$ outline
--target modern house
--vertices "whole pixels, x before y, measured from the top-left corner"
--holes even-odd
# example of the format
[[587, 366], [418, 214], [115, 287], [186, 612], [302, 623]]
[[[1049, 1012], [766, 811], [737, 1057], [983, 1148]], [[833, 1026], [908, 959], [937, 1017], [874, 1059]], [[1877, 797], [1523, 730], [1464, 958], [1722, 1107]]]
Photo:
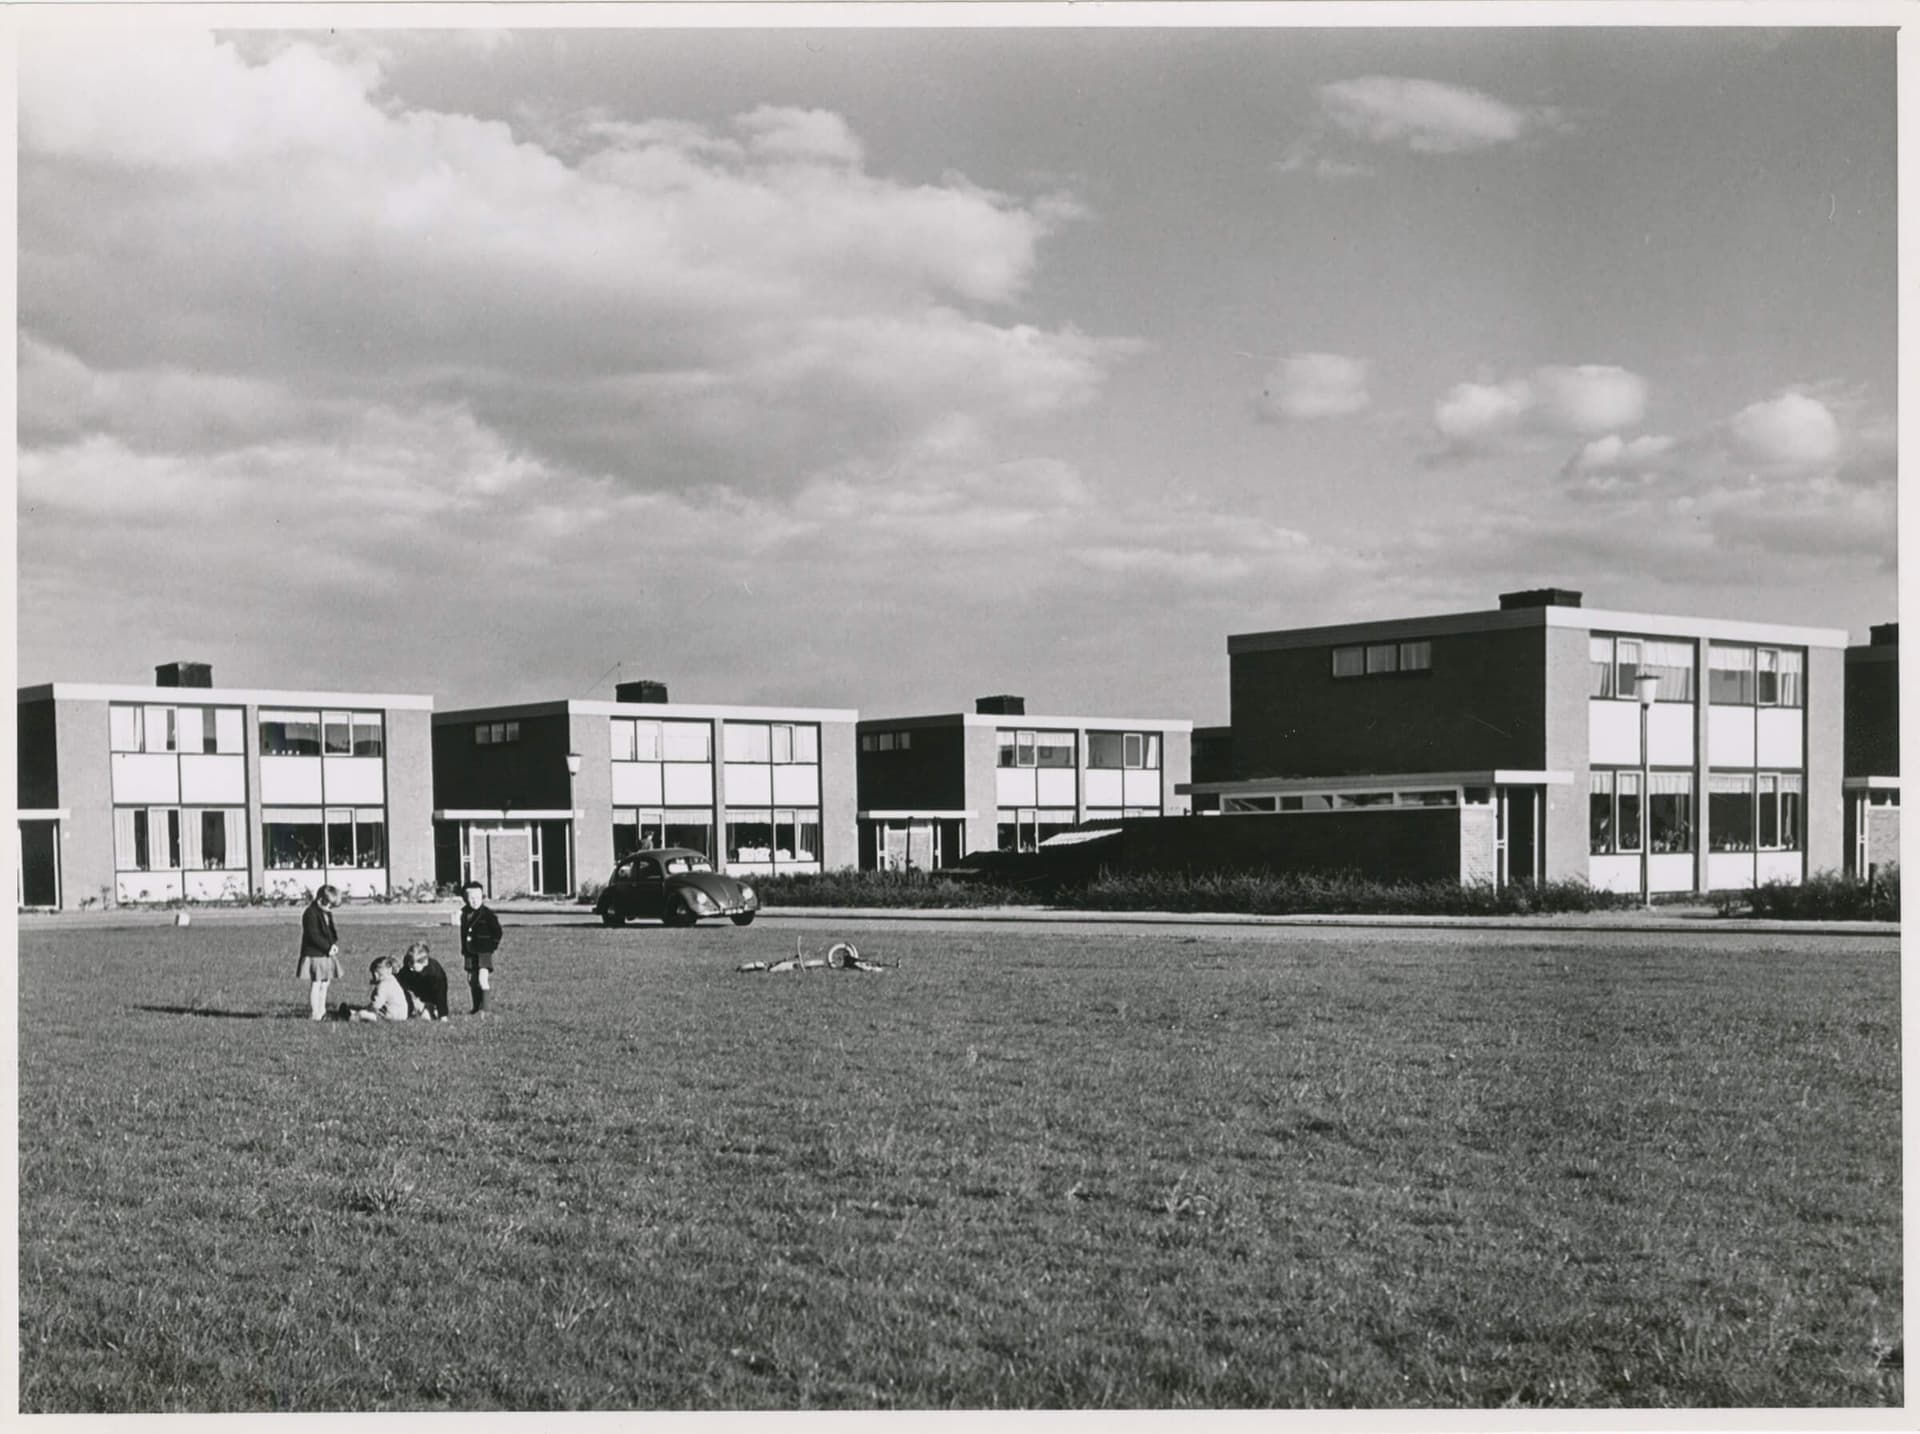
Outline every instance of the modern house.
[[1899, 666], [1898, 623], [1872, 626], [1869, 643], [1848, 648], [1845, 657], [1845, 816], [1844, 845], [1847, 871], [1864, 877], [1899, 859], [1900, 796], [1899, 737]]
[[330, 883], [349, 895], [380, 896], [432, 880], [429, 696], [215, 688], [205, 663], [173, 663], [158, 668], [154, 686], [48, 683], [18, 690], [18, 902], [24, 906], [77, 909], [84, 905], [245, 898], [255, 893], [299, 896]]
[[859, 852], [862, 869], [927, 869], [956, 864], [968, 851], [1030, 851], [1049, 838], [1088, 823], [1116, 822], [1122, 818], [1184, 814], [1190, 805], [1181, 791], [1190, 774], [1191, 721], [1165, 718], [1107, 718], [1027, 715], [1023, 697], [1003, 695], [978, 699], [975, 712], [863, 720], [858, 725]]
[[619, 684], [613, 700], [563, 700], [435, 713], [432, 738], [436, 871], [442, 881], [478, 879], [492, 895], [573, 893], [583, 881], [604, 879], [618, 858], [643, 848], [681, 846], [705, 852], [729, 873], [813, 873], [855, 862], [854, 726], [855, 710], [670, 703], [664, 684], [645, 681]]
[[1195, 800], [1218, 800], [1223, 816], [1266, 814], [1285, 821], [1387, 821], [1410, 809], [1453, 809], [1459, 821], [1408, 823], [1458, 842], [1452, 853], [1435, 852], [1433, 866], [1498, 880], [1576, 877], [1611, 890], [1656, 893], [1727, 889], [1839, 867], [1842, 857], [1844, 631], [1583, 607], [1577, 591], [1545, 589], [1504, 594], [1491, 610], [1230, 636], [1230, 775], [1189, 785]]

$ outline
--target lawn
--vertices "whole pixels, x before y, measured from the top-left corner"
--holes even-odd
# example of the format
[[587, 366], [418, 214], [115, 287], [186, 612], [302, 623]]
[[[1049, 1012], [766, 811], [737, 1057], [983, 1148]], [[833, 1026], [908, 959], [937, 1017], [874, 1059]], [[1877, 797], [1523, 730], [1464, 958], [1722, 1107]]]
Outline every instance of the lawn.
[[[854, 934], [888, 973], [741, 974], [737, 963], [792, 953], [788, 929], [508, 927], [493, 1019], [401, 1028], [306, 1022], [290, 927], [205, 920], [185, 929], [25, 928], [20, 935], [20, 1396], [26, 1411], [435, 1408], [1706, 1406], [1894, 1405], [1902, 1398], [1897, 944], [1889, 940], [1608, 935], [1360, 930], [1117, 933], [903, 926]], [[357, 964], [422, 932], [348, 910], [340, 926]]]

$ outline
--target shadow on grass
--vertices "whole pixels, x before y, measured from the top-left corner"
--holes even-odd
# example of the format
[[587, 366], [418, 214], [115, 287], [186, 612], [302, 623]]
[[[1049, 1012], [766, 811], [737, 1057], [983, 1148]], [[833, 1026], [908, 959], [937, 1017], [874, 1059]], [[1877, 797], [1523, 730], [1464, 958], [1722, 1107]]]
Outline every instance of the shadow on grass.
[[305, 1011], [264, 1011], [258, 1010], [242, 1011], [179, 1005], [138, 1005], [133, 1009], [154, 1013], [232, 1019], [309, 1019]]

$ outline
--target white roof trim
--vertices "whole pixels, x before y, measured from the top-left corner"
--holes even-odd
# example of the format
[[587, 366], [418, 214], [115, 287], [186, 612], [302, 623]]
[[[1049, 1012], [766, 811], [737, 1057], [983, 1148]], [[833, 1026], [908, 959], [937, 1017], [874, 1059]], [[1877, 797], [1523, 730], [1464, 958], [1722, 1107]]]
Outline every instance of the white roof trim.
[[227, 705], [308, 707], [342, 709], [432, 710], [434, 701], [431, 695], [219, 688], [163, 687], [149, 685], [83, 684], [58, 682], [18, 689], [19, 701], [51, 699], [58, 701], [132, 701], [150, 705], [179, 706]]
[[56, 809], [16, 809], [16, 820], [69, 820], [72, 812], [66, 807]]
[[856, 811], [857, 819], [888, 820], [935, 819], [966, 819], [976, 817], [975, 809], [872, 809]]
[[572, 819], [582, 814], [566, 809], [440, 809], [432, 812], [433, 820], [467, 821], [478, 820], [563, 820]]
[[857, 709], [829, 709], [796, 707], [663, 703], [640, 703], [594, 700], [566, 700], [459, 709], [435, 713], [435, 725], [451, 725], [466, 721], [495, 720], [554, 715], [650, 718], [657, 720], [721, 720], [838, 723], [853, 724], [859, 719]]
[[1843, 790], [1851, 791], [1870, 790], [1900, 790], [1900, 778], [1896, 776], [1857, 776], [1844, 778], [1842, 784]]
[[1646, 634], [1845, 649], [1849, 643], [1847, 630], [1710, 618], [1695, 618], [1598, 609], [1557, 607], [1545, 609], [1547, 626]]
[[1073, 729], [1103, 731], [1150, 731], [1163, 733], [1190, 732], [1195, 724], [1189, 719], [1134, 717], [1115, 718], [1030, 714], [945, 713], [860, 719], [859, 725], [863, 733], [899, 726], [953, 726], [1023, 729]]
[[1177, 784], [1175, 791], [1186, 794], [1252, 795], [1445, 788], [1450, 787], [1520, 785], [1571, 785], [1574, 776], [1569, 770], [1485, 769], [1473, 771], [1389, 774], [1368, 774], [1324, 777], [1261, 778], [1232, 781]]
[[1413, 640], [1470, 633], [1551, 627], [1619, 632], [1654, 636], [1764, 643], [1825, 648], [1848, 648], [1846, 630], [1580, 607], [1544, 606], [1385, 619], [1228, 635], [1228, 654], [1297, 649], [1391, 640]]

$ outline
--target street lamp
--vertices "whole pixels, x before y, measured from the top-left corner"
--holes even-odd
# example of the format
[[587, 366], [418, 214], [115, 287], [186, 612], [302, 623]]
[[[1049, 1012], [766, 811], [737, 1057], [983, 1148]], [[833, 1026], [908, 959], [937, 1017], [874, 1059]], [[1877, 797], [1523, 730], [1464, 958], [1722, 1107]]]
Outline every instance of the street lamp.
[[567, 881], [570, 888], [577, 888], [578, 884], [575, 880], [575, 828], [578, 815], [575, 781], [583, 769], [583, 756], [576, 752], [569, 752], [565, 759], [569, 777], [569, 817], [566, 829], [567, 851]]
[[1641, 774], [1639, 811], [1642, 906], [1651, 909], [1650, 873], [1651, 803], [1650, 779], [1649, 722], [1650, 712], [1657, 698], [1659, 679], [1657, 674], [1641, 671], [1634, 678], [1634, 688], [1640, 711], [1640, 739], [1639, 743]]

